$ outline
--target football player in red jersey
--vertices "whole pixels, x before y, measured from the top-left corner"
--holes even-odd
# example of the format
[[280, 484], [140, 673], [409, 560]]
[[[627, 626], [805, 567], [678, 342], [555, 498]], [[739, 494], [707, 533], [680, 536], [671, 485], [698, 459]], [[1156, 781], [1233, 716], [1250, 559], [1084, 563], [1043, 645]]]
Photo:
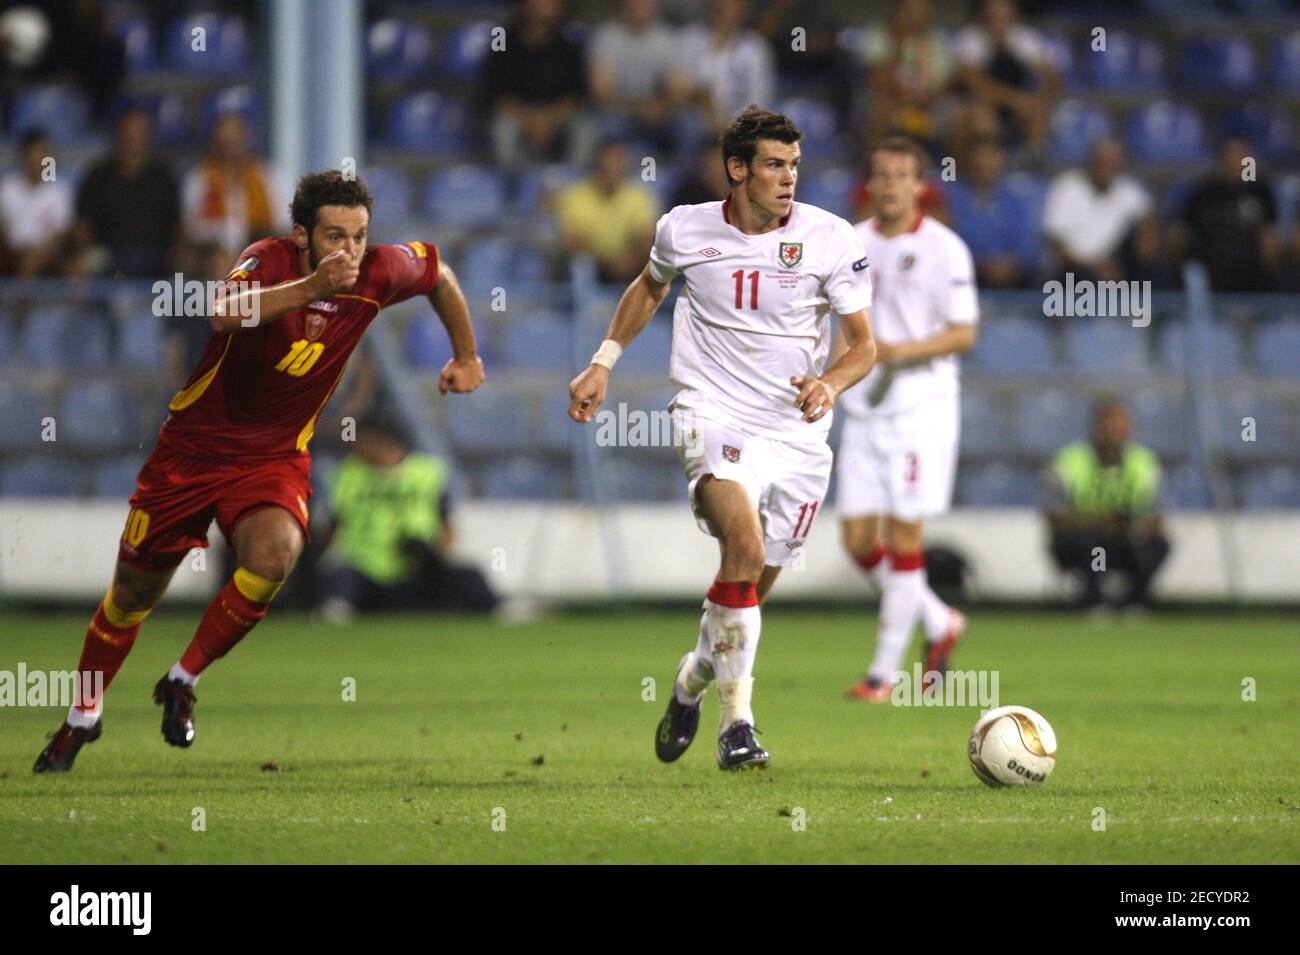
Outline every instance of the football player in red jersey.
[[[440, 374], [440, 392], [471, 392], [485, 379], [468, 308], [455, 276], [430, 242], [367, 246], [367, 234], [373, 198], [361, 180], [328, 170], [302, 177], [292, 203], [293, 236], [265, 238], [246, 248], [212, 305], [213, 335], [198, 366], [171, 402], [156, 447], [141, 470], [120, 544], [113, 582], [90, 622], [78, 668], [88, 688], [100, 672], [105, 690], [130, 651], [144, 618], [162, 597], [178, 564], [192, 548], [206, 546], [207, 528], [214, 517], [236, 557], [237, 570], [208, 607], [189, 647], [154, 688], [154, 700], [163, 707], [162, 733], [169, 744], [188, 748], [194, 739], [194, 684], [207, 666], [227, 653], [260, 621], [300, 555], [308, 532], [308, 502], [311, 496], [309, 443], [317, 421], [364, 330], [384, 306], [425, 294], [447, 329], [454, 354]], [[36, 772], [69, 770], [81, 746], [101, 735], [102, 690], [80, 698], [33, 766]]]

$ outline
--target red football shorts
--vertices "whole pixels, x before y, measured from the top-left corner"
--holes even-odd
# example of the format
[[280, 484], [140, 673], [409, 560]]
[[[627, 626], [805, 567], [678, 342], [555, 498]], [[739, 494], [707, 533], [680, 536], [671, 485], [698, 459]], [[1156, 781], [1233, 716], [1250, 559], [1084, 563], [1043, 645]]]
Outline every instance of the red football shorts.
[[159, 445], [141, 468], [119, 550], [119, 559], [148, 571], [176, 567], [192, 548], [207, 546], [207, 531], [214, 517], [228, 542], [233, 542], [234, 527], [245, 517], [266, 507], [280, 507], [291, 513], [308, 535], [308, 502], [311, 496], [310, 459], [306, 454], [259, 464], [224, 463], [193, 457]]

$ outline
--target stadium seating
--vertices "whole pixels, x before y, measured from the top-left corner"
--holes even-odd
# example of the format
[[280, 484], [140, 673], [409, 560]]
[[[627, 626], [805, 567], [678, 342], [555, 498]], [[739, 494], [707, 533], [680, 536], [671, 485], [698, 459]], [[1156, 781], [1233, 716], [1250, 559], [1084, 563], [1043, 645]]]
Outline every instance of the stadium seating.
[[1196, 162], [1206, 158], [1202, 121], [1194, 108], [1185, 104], [1168, 100], [1158, 100], [1137, 109], [1130, 114], [1127, 127], [1128, 145], [1134, 159], [1149, 162]]
[[[672, 331], [672, 320], [670, 316], [660, 313], [651, 321], [619, 360], [619, 371], [646, 372], [657, 373], [666, 377], [670, 359]], [[607, 315], [613, 315], [612, 308], [603, 313]]]
[[853, 211], [851, 207], [851, 192], [856, 176], [851, 169], [840, 167], [831, 167], [801, 179], [796, 189], [796, 199], [824, 209], [845, 218], [851, 218]]
[[1199, 469], [1191, 465], [1183, 465], [1167, 469], [1164, 475], [1164, 504], [1168, 507], [1178, 509], [1208, 509], [1213, 505], [1208, 483]]
[[1019, 446], [1028, 452], [1044, 457], [1054, 453], [1069, 442], [1084, 437], [1088, 426], [1088, 404], [1071, 391], [1053, 387], [1026, 395], [1025, 400], [1014, 407], [1015, 419], [1015, 433]]
[[1144, 376], [1148, 373], [1147, 349], [1150, 336], [1147, 329], [1134, 327], [1129, 319], [1120, 317], [1098, 317], [1065, 319], [1064, 344], [1068, 364], [1077, 371], [1100, 377]]
[[494, 463], [482, 471], [482, 484], [484, 496], [492, 498], [542, 500], [555, 500], [567, 497], [568, 475], [554, 464], [534, 458], [520, 456]]
[[433, 91], [426, 91], [406, 95], [396, 101], [390, 110], [388, 125], [382, 136], [387, 145], [441, 155], [462, 153], [467, 147], [467, 128], [466, 111], [462, 103]]
[[1001, 403], [997, 395], [981, 389], [968, 387], [963, 390], [960, 401], [961, 424], [960, 433], [960, 446], [963, 454], [978, 457], [1003, 455], [1010, 450], [1010, 432]]
[[1251, 469], [1244, 474], [1240, 483], [1241, 494], [1240, 505], [1248, 509], [1300, 509], [1300, 480], [1294, 468], [1278, 466], [1269, 468]]
[[1199, 37], [1184, 44], [1181, 54], [1181, 75], [1184, 83], [1194, 89], [1215, 92], [1250, 89], [1255, 81], [1255, 60], [1251, 44], [1244, 37], [1229, 35]]
[[[117, 363], [127, 368], [147, 370], [160, 370], [163, 366], [163, 348], [166, 331], [163, 320], [152, 313], [147, 305], [131, 314], [119, 317], [117, 328], [118, 333], [115, 359]], [[168, 320], [174, 323], [187, 322], [206, 322], [205, 318], [180, 316]]]
[[525, 417], [531, 409], [501, 383], [495, 389], [490, 386], [484, 388], [474, 396], [474, 400], [461, 402], [453, 408], [444, 408], [443, 426], [455, 450], [468, 452], [521, 451], [531, 446], [531, 427]]
[[[1220, 430], [1219, 436], [1224, 455], [1232, 460], [1251, 460], [1282, 455], [1295, 446], [1292, 437], [1288, 409], [1283, 402], [1254, 388], [1238, 387], [1217, 395], [1214, 407]], [[1254, 421], [1254, 440], [1247, 440], [1249, 424], [1248, 418]]]
[[1084, 160], [1093, 143], [1111, 133], [1112, 125], [1109, 113], [1098, 105], [1072, 99], [1067, 99], [1057, 103], [1052, 112], [1050, 127], [1050, 151], [1052, 159], [1058, 164], [1077, 164]]
[[429, 213], [440, 225], [455, 228], [483, 227], [499, 221], [503, 217], [505, 201], [505, 184], [502, 176], [490, 168], [479, 165], [464, 164], [435, 172], [430, 176], [427, 191], [427, 208]]
[[1091, 83], [1098, 88], [1110, 90], [1137, 90], [1148, 92], [1163, 88], [1164, 52], [1159, 40], [1150, 36], [1144, 36], [1121, 30], [1109, 30], [1106, 36], [1106, 47], [1104, 51], [1093, 51], [1090, 46], [1084, 58]]
[[482, 61], [490, 50], [492, 21], [477, 21], [456, 26], [450, 31], [442, 48], [438, 63], [444, 76], [452, 80], [469, 82], [480, 74]]
[[85, 311], [69, 306], [42, 306], [34, 309], [28, 314], [24, 329], [22, 352], [26, 363], [35, 368], [54, 369], [64, 367], [86, 367], [102, 365], [108, 362], [110, 353], [107, 318], [94, 311]]
[[992, 463], [963, 468], [958, 475], [957, 499], [958, 505], [974, 508], [1007, 507], [1032, 507], [1040, 504], [1041, 493], [1037, 475], [1028, 469], [999, 463]]
[[122, 12], [116, 19], [114, 30], [117, 36], [123, 41], [127, 72], [134, 74], [149, 72], [157, 69], [157, 46], [153, 29], [147, 17]]
[[1127, 397], [1132, 412], [1134, 424], [1134, 440], [1156, 452], [1163, 459], [1187, 455], [1190, 438], [1188, 407], [1181, 391], [1158, 387], [1143, 387]]
[[1293, 162], [1297, 154], [1295, 126], [1287, 110], [1271, 108], [1261, 103], [1251, 103], [1239, 107], [1226, 114], [1220, 122], [1219, 136], [1232, 135], [1244, 137], [1263, 160], [1278, 163]]
[[1300, 93], [1300, 29], [1287, 36], [1278, 38], [1274, 43], [1271, 53], [1271, 75], [1272, 83], [1278, 90], [1293, 93]]
[[[1243, 371], [1239, 336], [1234, 328], [1222, 322], [1217, 322], [1208, 328], [1207, 353], [1204, 357], [1210, 372], [1217, 377], [1228, 377], [1239, 374]], [[1188, 343], [1192, 332], [1186, 324], [1180, 322], [1165, 325], [1159, 336], [1159, 348], [1162, 365], [1167, 372], [1178, 375], [1184, 374], [1187, 369]]]
[[1277, 377], [1300, 378], [1300, 314], [1284, 319], [1265, 323], [1258, 326], [1254, 334], [1254, 355], [1255, 365], [1262, 374]]
[[113, 381], [99, 380], [79, 383], [77, 387], [69, 389], [62, 402], [57, 416], [58, 440], [75, 449], [91, 451], [102, 451], [137, 445], [143, 438], [139, 424], [142, 406]]
[[104, 459], [89, 468], [89, 484], [92, 494], [100, 497], [126, 499], [130, 497], [134, 492], [139, 471], [146, 459], [140, 453], [126, 456]]
[[171, 68], [189, 73], [210, 75], [244, 73], [248, 68], [251, 54], [247, 28], [243, 20], [237, 17], [203, 13], [177, 18], [168, 29], [166, 44], [168, 62]]
[[985, 318], [981, 323], [976, 345], [969, 360], [980, 370], [997, 375], [1040, 375], [1052, 373], [1057, 364], [1053, 356], [1053, 328], [1047, 319], [992, 315]]
[[526, 315], [498, 326], [497, 351], [504, 367], [537, 370], [561, 370], [570, 368], [573, 363], [573, 349], [571, 335], [571, 323], [561, 316], [553, 313], [540, 312]]
[[53, 408], [44, 401], [39, 391], [15, 381], [0, 380], [0, 450], [29, 450], [42, 447], [42, 418], [53, 412]]
[[416, 79], [431, 73], [434, 68], [434, 43], [429, 30], [422, 25], [396, 18], [385, 18], [372, 23], [367, 34], [367, 71], [369, 76], [382, 81], [400, 81]]
[[90, 107], [88, 98], [83, 92], [69, 85], [50, 83], [28, 87], [18, 92], [13, 102], [12, 129], [19, 130], [39, 127], [48, 131], [55, 141], [61, 144], [75, 144], [83, 142], [94, 134], [90, 124]]
[[0, 469], [0, 497], [62, 497], [74, 495], [79, 489], [79, 479], [75, 468], [67, 459], [48, 454], [32, 456], [4, 464]]

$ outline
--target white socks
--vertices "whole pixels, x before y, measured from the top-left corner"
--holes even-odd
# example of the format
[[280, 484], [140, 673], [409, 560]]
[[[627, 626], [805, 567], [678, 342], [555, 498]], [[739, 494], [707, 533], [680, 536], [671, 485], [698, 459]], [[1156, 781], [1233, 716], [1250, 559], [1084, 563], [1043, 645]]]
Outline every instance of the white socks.
[[695, 705], [710, 682], [717, 680], [720, 702], [720, 727], [723, 732], [738, 720], [753, 723], [751, 703], [753, 678], [752, 673], [761, 630], [761, 615], [755, 581], [715, 581], [706, 599], [696, 648], [689, 656], [674, 686], [677, 700], [686, 705]]
[[179, 661], [173, 665], [168, 674], [167, 680], [178, 679], [190, 686], [196, 685], [199, 677], [191, 674], [182, 667]]
[[99, 720], [102, 714], [102, 700], [100, 700], [93, 711], [85, 711], [79, 708], [74, 702], [65, 721], [72, 727], [89, 729]]
[[[928, 583], [924, 568], [922, 568], [921, 620], [927, 642], [936, 642], [944, 637], [948, 629], [950, 617], [950, 607], [936, 595]], [[855, 559], [883, 595], [890, 570], [887, 561], [888, 555], [882, 545], [869, 555], [855, 555]]]
[[892, 683], [910, 641], [913, 629], [921, 613], [925, 584], [925, 569], [920, 553], [913, 555], [894, 555], [892, 568], [884, 573], [885, 579], [880, 609], [880, 620], [875, 654], [868, 672], [869, 677], [888, 683]]

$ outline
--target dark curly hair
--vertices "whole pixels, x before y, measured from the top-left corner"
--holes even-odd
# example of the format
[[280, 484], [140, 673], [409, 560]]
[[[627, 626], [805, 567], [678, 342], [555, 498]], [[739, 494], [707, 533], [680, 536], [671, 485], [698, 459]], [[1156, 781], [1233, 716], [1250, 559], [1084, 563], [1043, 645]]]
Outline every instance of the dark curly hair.
[[757, 144], [760, 139], [769, 139], [788, 144], [797, 143], [804, 135], [784, 114], [764, 109], [756, 104], [752, 104], [725, 126], [721, 138], [722, 156], [729, 186], [737, 185], [726, 169], [729, 158], [737, 157], [750, 168], [757, 151]]
[[338, 169], [305, 174], [299, 181], [290, 207], [291, 221], [304, 227], [310, 235], [314, 228], [319, 208], [326, 205], [336, 205], [348, 207], [364, 206], [369, 213], [373, 208], [374, 197], [360, 177], [347, 177]]

